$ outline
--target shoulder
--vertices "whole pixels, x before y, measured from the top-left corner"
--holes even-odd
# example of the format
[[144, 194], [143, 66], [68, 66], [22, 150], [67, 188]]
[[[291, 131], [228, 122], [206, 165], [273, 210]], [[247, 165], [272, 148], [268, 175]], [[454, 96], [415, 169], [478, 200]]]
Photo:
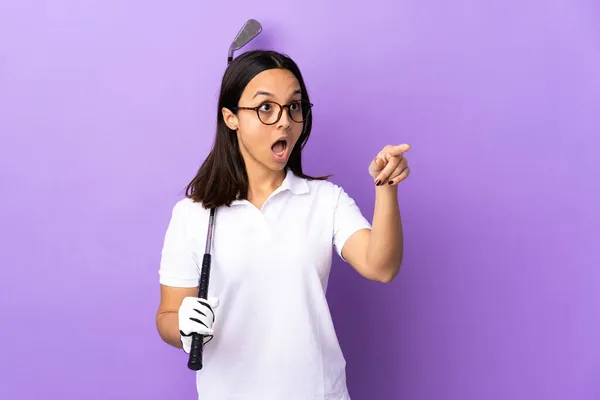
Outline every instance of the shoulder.
[[176, 202], [173, 207], [173, 212], [180, 213], [196, 213], [204, 211], [202, 210], [209, 212], [202, 205], [201, 203], [196, 202], [188, 197], [184, 197]]
[[310, 193], [314, 194], [318, 196], [334, 196], [339, 195], [339, 193], [343, 191], [342, 187], [328, 180], [306, 179], [305, 180], [310, 190]]
[[342, 198], [347, 196], [347, 194], [343, 187], [335, 183], [328, 180], [307, 180], [306, 181], [309, 188], [309, 191], [312, 197], [313, 196], [319, 201], [330, 201], [335, 204]]
[[172, 214], [171, 218], [174, 220], [177, 220], [184, 224], [191, 223], [196, 223], [200, 220], [203, 220], [208, 218], [210, 211], [204, 207], [201, 203], [196, 202], [189, 198], [186, 197], [177, 201], [172, 208]]

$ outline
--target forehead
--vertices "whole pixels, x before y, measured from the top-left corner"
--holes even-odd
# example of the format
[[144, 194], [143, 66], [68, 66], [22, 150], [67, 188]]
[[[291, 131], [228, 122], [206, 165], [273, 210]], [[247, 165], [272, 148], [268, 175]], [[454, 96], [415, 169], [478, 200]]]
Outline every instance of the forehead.
[[286, 69], [270, 69], [257, 74], [248, 84], [242, 94], [242, 99], [252, 99], [257, 92], [262, 92], [271, 93], [274, 99], [286, 100], [290, 98], [296, 91], [300, 89], [300, 85], [293, 73]]

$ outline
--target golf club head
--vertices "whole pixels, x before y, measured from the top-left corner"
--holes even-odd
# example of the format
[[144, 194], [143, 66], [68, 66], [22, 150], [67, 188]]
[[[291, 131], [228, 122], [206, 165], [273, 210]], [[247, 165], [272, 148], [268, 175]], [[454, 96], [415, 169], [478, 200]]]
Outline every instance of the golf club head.
[[242, 48], [259, 34], [260, 34], [262, 30], [262, 26], [257, 20], [253, 19], [249, 19], [243, 26], [236, 36], [229, 48], [228, 61], [229, 63], [233, 58], [233, 52]]

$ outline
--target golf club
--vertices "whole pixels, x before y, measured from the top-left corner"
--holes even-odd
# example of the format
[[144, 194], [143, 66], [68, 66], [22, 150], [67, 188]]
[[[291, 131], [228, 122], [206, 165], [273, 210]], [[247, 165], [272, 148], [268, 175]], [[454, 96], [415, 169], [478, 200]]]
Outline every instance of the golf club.
[[[208, 286], [210, 278], [211, 256], [211, 250], [214, 226], [214, 220], [216, 209], [212, 208], [210, 212], [208, 228], [205, 249], [205, 253], [203, 257], [199, 282], [199, 286], [198, 297], [206, 300], [208, 296]], [[195, 371], [202, 369], [203, 363], [203, 357], [204, 335], [194, 333], [192, 337], [192, 342], [188, 362], [188, 368]], [[197, 259], [193, 260], [197, 263]]]
[[234, 51], [239, 50], [247, 44], [259, 34], [260, 34], [262, 30], [262, 26], [257, 20], [253, 19], [249, 19], [243, 26], [234, 39], [230, 46], [228, 56], [228, 65], [233, 59], [233, 55]]
[[[211, 260], [211, 250], [216, 209], [212, 208], [210, 211], [209, 221], [205, 249], [205, 253], [203, 257], [199, 282], [199, 288], [198, 297], [202, 299], [207, 299], [210, 276]], [[228, 65], [233, 59], [233, 53], [243, 47], [258, 35], [262, 31], [262, 27], [260, 23], [253, 19], [249, 19], [244, 25], [238, 33], [230, 46], [228, 56]], [[188, 368], [196, 371], [202, 369], [203, 365], [203, 356], [204, 336], [199, 334], [193, 334], [192, 341], [188, 362]]]

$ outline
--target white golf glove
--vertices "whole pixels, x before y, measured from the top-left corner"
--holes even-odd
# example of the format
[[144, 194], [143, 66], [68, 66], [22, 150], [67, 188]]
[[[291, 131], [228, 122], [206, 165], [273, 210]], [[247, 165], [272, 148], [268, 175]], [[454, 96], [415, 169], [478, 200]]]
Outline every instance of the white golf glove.
[[215, 315], [214, 310], [218, 307], [219, 299], [214, 297], [206, 300], [196, 297], [185, 297], [178, 311], [179, 327], [183, 349], [186, 353], [190, 353], [192, 341], [192, 335], [196, 333], [204, 335], [204, 344], [211, 340], [214, 333], [213, 326], [215, 319]]

